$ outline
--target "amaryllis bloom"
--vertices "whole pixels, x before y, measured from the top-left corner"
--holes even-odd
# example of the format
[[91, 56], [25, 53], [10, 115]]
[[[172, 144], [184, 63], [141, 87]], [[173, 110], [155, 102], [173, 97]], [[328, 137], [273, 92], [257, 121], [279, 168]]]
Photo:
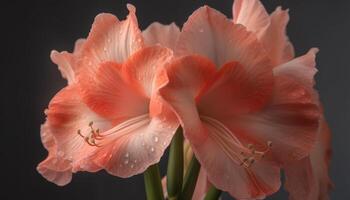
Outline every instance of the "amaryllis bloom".
[[51, 57], [53, 62], [57, 64], [63, 75], [68, 81], [68, 85], [59, 92], [51, 101], [46, 112], [47, 118], [42, 128], [41, 133], [43, 144], [49, 152], [48, 158], [38, 165], [38, 171], [47, 179], [59, 185], [66, 185], [71, 179], [72, 173], [79, 171], [88, 171], [93, 172], [104, 169], [111, 174], [122, 177], [128, 177], [142, 172], [151, 165], [158, 162], [164, 151], [170, 142], [173, 135], [179, 124], [175, 116], [163, 101], [158, 94], [158, 89], [165, 83], [166, 79], [159, 78], [155, 79], [156, 75], [173, 56], [172, 50], [164, 47], [154, 46], [146, 47], [142, 33], [139, 29], [133, 6], [127, 5], [130, 12], [126, 20], [121, 21], [111, 14], [101, 14], [96, 17], [89, 35], [86, 40], [78, 40], [74, 53], [52, 51]]
[[185, 137], [189, 140], [192, 150], [207, 174], [209, 181], [218, 189], [229, 192], [232, 196], [238, 199], [261, 199], [277, 191], [280, 187], [280, 168], [288, 163], [302, 159], [308, 156], [314, 145], [318, 130], [321, 113], [316, 92], [309, 86], [314, 83], [313, 76], [316, 72], [314, 59], [317, 49], [312, 49], [305, 55], [294, 59], [294, 52], [291, 44], [285, 34], [285, 30], [288, 19], [288, 13], [278, 8], [270, 17], [266, 12], [260, 2], [256, 0], [236, 0], [233, 7], [234, 17], [233, 22], [214, 9], [204, 6], [193, 13], [184, 25], [175, 48], [175, 54], [179, 57], [167, 66], [167, 75], [170, 82], [159, 90], [161, 95], [172, 107], [179, 119], [184, 130]]

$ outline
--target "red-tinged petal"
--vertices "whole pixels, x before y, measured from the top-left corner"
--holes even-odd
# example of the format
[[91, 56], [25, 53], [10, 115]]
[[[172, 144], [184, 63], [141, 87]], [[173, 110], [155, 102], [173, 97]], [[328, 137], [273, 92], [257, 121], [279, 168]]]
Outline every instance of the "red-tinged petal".
[[257, 34], [259, 36], [262, 32], [266, 30], [266, 29], [270, 23], [270, 17], [260, 0], [235, 0], [233, 6], [232, 13], [233, 11], [233, 19], [234, 23], [244, 25], [248, 30], [253, 32]]
[[283, 163], [298, 160], [309, 154], [316, 138], [320, 115], [320, 110], [318, 104], [313, 97], [303, 85], [286, 76], [278, 76], [275, 80], [275, 86], [270, 104], [261, 111], [247, 115], [241, 116], [237, 119], [222, 119], [225, 124], [230, 127], [240, 140], [260, 146], [266, 145], [268, 141], [272, 142], [271, 155], [276, 162]]
[[172, 49], [174, 49], [180, 33], [180, 29], [178, 27], [175, 23], [172, 23], [168, 25], [164, 25], [157, 22], [154, 22], [149, 26], [142, 32], [145, 42], [146, 47], [147, 46], [151, 46], [159, 44], [162, 46]]
[[184, 131], [191, 131], [191, 134], [203, 134], [208, 135], [207, 139], [202, 141], [201, 143], [194, 143], [190, 140], [192, 148], [202, 167], [207, 173], [209, 181], [216, 187], [221, 190], [229, 192], [234, 197], [238, 199], [262, 199], [266, 196], [276, 192], [280, 186], [280, 175], [279, 168], [263, 160], [259, 160], [254, 163], [250, 167], [246, 167], [240, 164], [244, 159], [239, 157], [241, 156], [240, 151], [244, 151], [242, 145], [234, 138], [234, 134], [224, 129], [217, 126], [213, 123], [207, 121], [203, 123], [204, 128], [200, 130], [196, 129], [188, 129]]
[[127, 83], [122, 73], [122, 66], [119, 64], [111, 62], [106, 62], [101, 64], [95, 72], [87, 71], [79, 76], [81, 96], [83, 100], [90, 109], [102, 116], [112, 121], [116, 124], [124, 121], [130, 118], [145, 114], [148, 112], [148, 108], [149, 100], [133, 86]]
[[[79, 88], [74, 84], [63, 89], [52, 99], [46, 112], [47, 118], [47, 127], [53, 136], [57, 146], [57, 154], [58, 156], [70, 161], [74, 171], [82, 170], [89, 171], [97, 171], [96, 166], [90, 164], [85, 162], [84, 158], [88, 156], [88, 154], [94, 151], [97, 147], [88, 144], [83, 137], [87, 137], [91, 132], [91, 128], [89, 124], [93, 121], [93, 127], [98, 128], [103, 131], [111, 126], [109, 122], [92, 112], [83, 102], [79, 95]], [[80, 135], [78, 134], [78, 130], [80, 130]]]
[[329, 175], [330, 148], [330, 131], [326, 121], [322, 120], [320, 127], [316, 144], [311, 152], [310, 156], [299, 161], [289, 164], [284, 167], [285, 169], [286, 180], [285, 187], [289, 194], [289, 199], [292, 200], [302, 199], [309, 200], [329, 200], [329, 192], [332, 187], [332, 184]]
[[85, 43], [82, 48], [82, 55], [83, 59], [80, 63], [80, 65], [87, 66], [90, 68], [96, 68], [99, 64], [103, 62], [110, 61], [121, 63], [125, 61], [129, 56], [138, 50], [143, 47], [143, 41], [142, 34], [138, 27], [138, 23], [135, 15], [136, 9], [132, 5], [128, 4], [129, 14], [126, 20], [122, 21], [119, 21], [118, 18], [111, 14], [104, 13], [97, 15], [93, 24], [89, 35], [87, 38]]
[[236, 61], [242, 64], [247, 70], [256, 69], [260, 65], [264, 63], [265, 67], [271, 69], [272, 67], [269, 63], [268, 57], [263, 48], [257, 40], [256, 36], [252, 33], [247, 31], [243, 25], [234, 24], [221, 13], [211, 8], [204, 6], [193, 13], [184, 25], [178, 41], [175, 53], [178, 55], [185, 55], [198, 54], [206, 57], [210, 59], [219, 67], [228, 62]]
[[143, 172], [152, 164], [158, 163], [165, 150], [169, 144], [178, 126], [178, 123], [176, 118], [172, 116], [166, 116], [162, 115], [158, 117], [149, 118], [148, 114], [137, 118], [133, 118], [118, 125], [106, 132], [100, 134], [106, 137], [101, 143], [102, 147], [99, 148], [96, 153], [90, 156], [89, 160], [93, 161], [96, 165], [100, 166], [106, 170], [110, 174], [121, 177], [129, 177]]
[[[215, 65], [208, 60], [202, 57], [198, 56], [188, 56], [174, 60], [167, 68], [167, 77], [169, 78], [169, 82], [162, 88], [160, 90], [160, 95], [171, 105], [181, 122], [183, 126], [188, 127], [195, 129], [202, 127], [197, 127], [200, 123], [200, 119], [198, 113], [196, 105], [196, 99], [199, 94], [201, 89], [205, 86], [206, 82], [211, 79], [215, 73]], [[194, 141], [200, 143], [201, 138], [203, 139], [201, 135], [189, 135], [186, 137], [198, 137], [197, 139], [193, 139], [192, 143]]]
[[294, 49], [286, 34], [286, 29], [289, 19], [288, 10], [283, 10], [279, 7], [270, 15], [270, 23], [268, 27], [259, 37], [259, 41], [262, 42], [270, 57], [275, 67], [276, 66], [286, 62], [294, 58]]
[[278, 66], [274, 68], [274, 73], [276, 76], [283, 75], [290, 77], [294, 79], [302, 84], [307, 88], [311, 89], [312, 91], [315, 84], [314, 77], [317, 72], [315, 58], [316, 60], [316, 55], [319, 49], [315, 48], [311, 48], [308, 53], [302, 56], [296, 58], [288, 62]]
[[201, 115], [210, 116], [216, 118], [231, 118], [238, 114], [252, 112], [262, 108], [270, 99], [273, 87], [273, 77], [271, 71], [263, 66], [255, 70], [247, 70], [241, 65], [235, 62], [231, 62], [224, 65], [215, 76], [212, 80], [209, 80], [207, 85], [202, 89], [198, 104], [198, 108]]
[[164, 69], [165, 65], [169, 62], [173, 55], [172, 50], [158, 46], [151, 47], [145, 48], [137, 52], [130, 57], [124, 64], [122, 69], [127, 83], [130, 85], [135, 85], [133, 86], [146, 96], [144, 97], [150, 98], [158, 86], [156, 85], [156, 81], [155, 77], [159, 69]]

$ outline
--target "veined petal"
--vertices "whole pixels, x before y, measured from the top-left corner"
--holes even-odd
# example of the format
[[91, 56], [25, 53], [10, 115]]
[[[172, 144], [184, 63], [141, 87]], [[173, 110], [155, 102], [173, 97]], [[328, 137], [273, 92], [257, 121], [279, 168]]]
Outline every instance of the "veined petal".
[[[166, 70], [167, 76], [169, 80], [167, 84], [160, 88], [160, 94], [165, 101], [171, 105], [183, 126], [188, 127], [195, 129], [197, 128], [201, 129], [201, 127], [197, 127], [197, 125], [200, 125], [200, 120], [197, 109], [196, 103], [196, 99], [199, 94], [201, 89], [205, 86], [207, 80], [212, 78], [215, 73], [215, 65], [208, 60], [202, 57], [198, 56], [188, 56], [181, 58], [177, 59], [170, 63]], [[187, 135], [187, 137], [192, 137], [191, 142], [199, 142], [206, 137], [202, 135]], [[196, 139], [192, 138], [196, 136]], [[186, 131], [184, 134], [186, 135]]]
[[285, 169], [286, 180], [285, 187], [289, 194], [289, 199], [292, 200], [302, 199], [309, 200], [329, 200], [329, 192], [332, 187], [332, 184], [329, 175], [329, 165], [331, 149], [330, 148], [330, 131], [328, 127], [327, 122], [323, 119], [320, 127], [317, 139], [316, 144], [311, 152], [310, 156], [303, 159], [287, 165], [284, 167]]
[[269, 16], [267, 12], [262, 4], [259, 0], [235, 0], [233, 6], [233, 19], [234, 23], [244, 25], [250, 31], [254, 32], [259, 40], [267, 51], [270, 58], [275, 66], [286, 62], [294, 58], [294, 48], [286, 34], [286, 27], [288, 23], [289, 19], [288, 11], [283, 10], [279, 7]]
[[307, 88], [311, 89], [312, 91], [315, 84], [314, 77], [317, 72], [316, 65], [316, 61], [315, 61], [318, 50], [317, 48], [313, 48], [308, 51], [308, 53], [302, 56], [296, 58], [288, 62], [283, 64], [276, 67], [275, 67], [273, 71], [276, 76], [283, 75], [288, 76], [294, 79], [302, 84]]
[[122, 72], [122, 65], [111, 62], [106, 62], [101, 64], [95, 72], [87, 71], [79, 76], [82, 99], [90, 109], [113, 122], [115, 125], [134, 117], [147, 113], [148, 109], [149, 99], [143, 96], [143, 94], [126, 82], [126, 79]]
[[78, 39], [75, 44], [75, 45], [73, 53], [68, 53], [67, 51], [59, 52], [55, 51], [57, 50], [53, 50], [50, 55], [51, 60], [56, 64], [57, 64], [63, 78], [67, 79], [69, 85], [74, 83], [76, 81], [77, 71], [78, 73], [77, 57], [79, 56], [81, 49], [82, 45], [85, 43], [85, 39]]
[[111, 14], [104, 13], [97, 15], [93, 24], [89, 35], [87, 38], [86, 42], [82, 48], [82, 60], [80, 61], [80, 65], [87, 66], [92, 69], [97, 68], [99, 64], [107, 61], [111, 61], [121, 63], [125, 61], [129, 56], [138, 50], [143, 47], [143, 39], [142, 34], [138, 27], [138, 23], [135, 14], [136, 10], [134, 6], [128, 4], [129, 15], [125, 21], [119, 21], [118, 18]]
[[91, 160], [97, 165], [107, 170], [110, 174], [121, 177], [129, 177], [143, 172], [152, 164], [158, 163], [165, 150], [169, 144], [178, 126], [177, 119], [173, 116], [167, 116], [161, 115], [151, 118], [147, 115], [143, 115], [128, 120], [101, 134], [105, 139], [101, 140], [101, 146], [96, 153], [90, 156], [89, 160]]
[[96, 126], [102, 131], [107, 130], [111, 125], [107, 120], [97, 115], [93, 112], [85, 105], [80, 97], [78, 87], [74, 84], [63, 89], [52, 99], [46, 112], [47, 118], [47, 126], [54, 138], [57, 146], [57, 154], [58, 156], [70, 161], [74, 172], [79, 170], [90, 171], [94, 171], [98, 170], [95, 165], [90, 165], [85, 159], [89, 153], [93, 152], [97, 147], [91, 144], [95, 142], [89, 140], [90, 144], [86, 141], [89, 137], [94, 126]]
[[215, 118], [223, 118], [221, 117], [231, 118], [239, 114], [252, 112], [261, 109], [270, 99], [273, 86], [273, 77], [271, 71], [263, 66], [255, 70], [247, 70], [240, 64], [236, 62], [231, 62], [224, 65], [218, 72], [212, 80], [209, 80], [207, 85], [201, 91], [200, 97], [198, 99], [198, 108], [200, 113], [204, 115], [211, 116]]
[[320, 116], [320, 111], [318, 103], [303, 85], [286, 76], [280, 76], [275, 79], [275, 85], [271, 102], [261, 111], [244, 116], [241, 116], [237, 119], [222, 119], [227, 126], [236, 133], [237, 137], [245, 139], [247, 143], [263, 145], [268, 141], [272, 142], [273, 146], [271, 150], [271, 154], [274, 160], [281, 163], [285, 163], [291, 161], [299, 160], [309, 154], [315, 142]]
[[169, 49], [158, 46], [154, 46], [152, 47], [148, 47], [141, 50], [132, 55], [124, 64], [122, 69], [127, 83], [134, 86], [134, 88], [139, 90], [145, 97], [150, 98], [156, 89], [158, 85], [155, 85], [156, 81], [155, 77], [159, 69], [164, 69], [165, 65], [171, 60], [173, 56], [173, 52]]
[[261, 32], [265, 31], [268, 26], [270, 23], [270, 17], [269, 15], [260, 1], [261, 0], [235, 0], [233, 6], [232, 10], [233, 14], [233, 22], [237, 24], [241, 24], [245, 26], [247, 30], [251, 31], [255, 33], [259, 36]]
[[294, 58], [294, 48], [286, 34], [286, 29], [289, 19], [288, 10], [282, 10], [280, 6], [270, 15], [270, 23], [267, 29], [259, 37], [259, 41], [262, 42], [270, 57], [274, 65], [275, 66], [289, 61]]
[[242, 64], [247, 70], [256, 69], [264, 62], [265, 67], [272, 69], [272, 65], [270, 64], [266, 53], [254, 34], [247, 31], [245, 27], [241, 25], [235, 24], [219, 12], [211, 8], [205, 6], [195, 11], [184, 25], [181, 33], [178, 42], [175, 52], [178, 55], [185, 55], [198, 54], [206, 57], [210, 59], [219, 67], [228, 62], [236, 61]]
[[156, 22], [155, 22], [150, 25], [142, 32], [146, 46], [151, 46], [159, 44], [162, 46], [172, 49], [174, 49], [180, 33], [180, 29], [178, 27], [175, 23], [172, 23], [168, 25], [164, 25], [160, 23]]

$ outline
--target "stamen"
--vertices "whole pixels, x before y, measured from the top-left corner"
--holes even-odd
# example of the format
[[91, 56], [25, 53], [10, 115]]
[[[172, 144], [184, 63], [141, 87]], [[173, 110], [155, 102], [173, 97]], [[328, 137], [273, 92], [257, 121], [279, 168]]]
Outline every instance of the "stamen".
[[246, 146], [240, 142], [240, 140], [228, 129], [220, 122], [212, 118], [205, 116], [200, 116], [202, 121], [209, 125], [210, 132], [209, 136], [216, 142], [220, 145], [227, 156], [238, 164], [246, 168], [250, 167], [257, 161], [263, 158], [267, 152], [269, 152], [272, 146], [272, 142], [267, 140], [266, 146], [263, 150], [259, 150], [252, 144], [247, 144]]

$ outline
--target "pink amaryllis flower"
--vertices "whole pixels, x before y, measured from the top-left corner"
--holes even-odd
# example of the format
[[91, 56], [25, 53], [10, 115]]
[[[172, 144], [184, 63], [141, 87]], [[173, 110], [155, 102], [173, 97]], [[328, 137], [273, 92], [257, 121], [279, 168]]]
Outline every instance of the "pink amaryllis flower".
[[260, 199], [277, 191], [280, 187], [280, 168], [291, 162], [298, 160], [308, 156], [315, 142], [318, 130], [321, 113], [316, 93], [308, 84], [313, 83], [313, 76], [316, 70], [314, 60], [317, 49], [310, 50], [306, 55], [293, 59], [294, 53], [292, 46], [285, 34], [285, 27], [288, 20], [288, 13], [278, 8], [270, 17], [266, 12], [259, 1], [249, 0], [234, 2], [234, 20], [230, 20], [217, 11], [206, 6], [195, 11], [184, 25], [175, 48], [175, 54], [180, 57], [167, 66], [167, 75], [169, 79], [169, 83], [160, 89], [161, 96], [170, 104], [177, 115], [184, 129], [185, 136], [189, 141], [196, 157], [207, 174], [209, 181], [217, 188], [228, 192], [237, 199]]
[[133, 6], [128, 5], [129, 13], [127, 19], [122, 21], [110, 14], [101, 14], [96, 17], [89, 35], [86, 40], [79, 40], [73, 53], [53, 51], [51, 55], [53, 62], [57, 64], [63, 75], [68, 81], [68, 85], [64, 88], [52, 99], [46, 112], [47, 118], [42, 128], [41, 133], [43, 144], [49, 152], [47, 159], [40, 163], [37, 169], [46, 179], [59, 185], [64, 185], [70, 182], [72, 173], [79, 171], [88, 171], [93, 172], [104, 169], [111, 174], [122, 177], [128, 177], [142, 172], [149, 166], [158, 162], [169, 143], [178, 125], [177, 119], [158, 94], [158, 89], [165, 83], [166, 79], [159, 78], [155, 79], [156, 75], [172, 57], [172, 53], [170, 49], [159, 46], [146, 47], [142, 33], [139, 29]]

